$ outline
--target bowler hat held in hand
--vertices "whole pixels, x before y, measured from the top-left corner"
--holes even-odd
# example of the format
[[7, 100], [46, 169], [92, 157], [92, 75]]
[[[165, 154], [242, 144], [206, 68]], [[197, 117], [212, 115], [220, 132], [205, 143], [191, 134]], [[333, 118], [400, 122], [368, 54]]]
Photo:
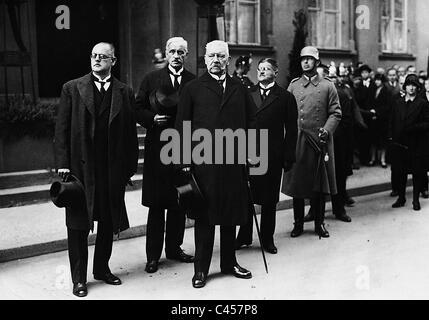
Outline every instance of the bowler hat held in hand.
[[168, 86], [162, 86], [155, 90], [150, 94], [149, 99], [152, 110], [157, 114], [164, 115], [170, 115], [174, 114], [176, 110], [175, 108], [179, 101], [179, 96], [177, 90]]
[[63, 208], [82, 209], [85, 205], [85, 194], [84, 187], [80, 180], [73, 175], [70, 174], [66, 176], [65, 181], [57, 181], [52, 184], [50, 190], [50, 194], [52, 202], [59, 208]]
[[205, 201], [204, 197], [192, 172], [190, 171], [182, 174], [186, 175], [183, 178], [183, 183], [176, 187], [178, 198], [178, 203], [181, 208], [185, 210], [195, 209], [200, 208], [204, 205]]

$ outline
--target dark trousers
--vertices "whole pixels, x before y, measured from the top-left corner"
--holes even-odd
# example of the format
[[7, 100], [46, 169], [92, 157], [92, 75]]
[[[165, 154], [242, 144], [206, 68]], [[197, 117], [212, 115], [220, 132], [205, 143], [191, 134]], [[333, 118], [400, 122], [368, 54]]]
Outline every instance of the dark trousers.
[[[348, 140], [340, 134], [334, 138], [335, 162], [336, 183], [337, 185], [338, 195], [331, 195], [332, 202], [333, 214], [337, 216], [345, 214], [345, 199], [347, 198], [346, 185], [348, 171], [350, 170], [350, 161], [347, 146]], [[346, 134], [347, 132], [345, 129], [344, 131]]]
[[164, 242], [164, 228], [165, 230], [165, 251], [167, 255], [173, 255], [180, 251], [180, 247], [183, 242], [184, 232], [186, 219], [184, 211], [177, 209], [171, 209], [167, 210], [167, 217], [165, 220], [165, 209], [150, 208], [148, 213], [146, 243], [146, 253], [148, 261], [157, 261], [160, 259]]
[[[276, 204], [265, 204], [261, 206], [261, 237], [262, 245], [266, 246], [274, 244], [274, 237], [276, 222]], [[248, 223], [240, 227], [239, 232], [237, 236], [237, 242], [241, 244], [246, 244], [250, 245], [253, 240], [253, 219], [254, 219], [252, 210], [249, 208]]]
[[[73, 284], [87, 282], [88, 249], [88, 239], [89, 231], [75, 230], [69, 228], [67, 229], [68, 235], [68, 250]], [[93, 274], [97, 275], [102, 275], [110, 272], [108, 264], [112, 253], [113, 237], [113, 229], [111, 219], [106, 219], [108, 221], [98, 222], [93, 265]]]
[[[196, 220], [195, 223], [194, 233], [195, 239], [195, 254], [194, 267], [195, 273], [202, 272], [208, 275], [213, 251], [215, 235], [215, 226], [210, 225], [206, 222]], [[234, 226], [220, 226], [220, 266], [221, 270], [227, 271], [231, 270], [236, 263], [235, 249], [236, 227]]]
[[[398, 192], [400, 199], [405, 200], [406, 198], [406, 189], [408, 174], [407, 169], [402, 167], [392, 167], [392, 186], [394, 190]], [[413, 200], [415, 201], [419, 199], [419, 195], [423, 188], [424, 178], [425, 172], [421, 171], [412, 172], [413, 184]]]
[[424, 174], [423, 172], [422, 179], [422, 187], [421, 192], [423, 192], [428, 191], [429, 187], [429, 180], [427, 172], [425, 172]]
[[[325, 206], [326, 202], [324, 196], [318, 196], [310, 199], [310, 207], [314, 210], [315, 220], [315, 226], [320, 226], [324, 222], [325, 214]], [[305, 199], [293, 198], [293, 202], [294, 220], [297, 225], [303, 225], [304, 219]]]

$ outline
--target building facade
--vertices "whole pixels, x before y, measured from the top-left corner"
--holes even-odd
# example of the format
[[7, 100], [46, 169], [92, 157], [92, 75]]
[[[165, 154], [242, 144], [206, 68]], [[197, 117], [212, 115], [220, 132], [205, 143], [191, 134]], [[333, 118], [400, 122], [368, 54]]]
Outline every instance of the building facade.
[[[89, 1], [49, 0], [1, 1], [0, 25], [1, 30], [0, 53], [0, 96], [23, 93], [38, 98], [50, 98], [59, 96], [62, 83], [89, 71], [89, 54], [92, 46], [99, 41], [113, 42], [117, 48], [119, 63], [114, 74], [136, 89], [144, 74], [154, 68], [152, 60], [155, 47], [163, 49], [166, 40], [172, 36], [182, 36], [188, 40], [190, 49], [187, 66], [193, 72], [202, 73], [197, 67], [198, 56], [202, 56], [204, 35], [208, 27], [198, 13], [198, 0], [95, 0]], [[292, 48], [295, 30], [293, 22], [295, 12], [302, 9], [306, 14], [308, 35], [306, 43], [317, 46], [325, 63], [332, 61], [349, 63], [361, 61], [373, 66], [389, 67], [395, 64], [416, 66], [418, 70], [426, 70], [428, 62], [429, 34], [429, 22], [426, 16], [429, 12], [429, 2], [424, 0], [226, 0], [223, 4], [226, 18], [216, 18], [216, 27], [222, 31], [218, 34], [229, 42], [233, 58], [230, 71], [237, 56], [251, 53], [254, 62], [265, 56], [275, 57], [281, 66], [279, 81], [286, 86], [289, 69], [289, 54]], [[256, 80], [255, 62], [250, 72], [251, 79]]]

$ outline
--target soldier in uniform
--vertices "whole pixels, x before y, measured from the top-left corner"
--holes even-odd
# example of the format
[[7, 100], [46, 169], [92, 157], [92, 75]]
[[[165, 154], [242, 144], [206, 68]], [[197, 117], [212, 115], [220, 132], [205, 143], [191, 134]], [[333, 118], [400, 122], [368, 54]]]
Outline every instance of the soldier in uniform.
[[249, 79], [247, 75], [250, 70], [251, 66], [251, 57], [249, 56], [240, 56], [236, 61], [235, 66], [236, 70], [233, 73], [233, 77], [240, 81], [247, 89], [251, 89], [254, 85], [254, 83]]
[[[184, 63], [188, 52], [187, 41], [180, 37], [175, 37], [168, 40], [166, 44], [166, 57], [168, 64], [165, 68], [148, 73], [143, 80], [136, 98], [137, 116], [138, 123], [147, 129], [145, 144], [145, 158], [143, 171], [142, 204], [149, 207], [147, 226], [146, 248], [147, 262], [145, 270], [149, 273], [155, 273], [158, 269], [158, 264], [162, 251], [164, 240], [164, 227], [165, 229], [165, 251], [167, 259], [188, 263], [193, 262], [193, 257], [185, 253], [180, 247], [183, 241], [186, 218], [183, 210], [179, 209], [177, 202], [177, 194], [174, 185], [174, 167], [162, 164], [160, 157], [160, 151], [165, 143], [160, 141], [160, 136], [163, 129], [174, 127], [177, 106], [168, 109], [174, 109], [166, 114], [153, 109], [150, 102], [150, 97], [157, 89], [164, 88], [168, 91], [176, 90], [180, 94], [181, 90], [185, 84], [196, 77], [184, 68]], [[167, 209], [167, 217], [165, 220], [165, 209]]]
[[[287, 90], [294, 95], [297, 101], [298, 109], [298, 135], [296, 153], [296, 163], [292, 170], [285, 174], [283, 180], [282, 193], [293, 197], [295, 226], [291, 234], [292, 237], [299, 237], [303, 232], [305, 199], [309, 199], [315, 209], [315, 232], [321, 237], [328, 238], [329, 234], [324, 225], [324, 195], [329, 194], [333, 195], [337, 194], [335, 174], [334, 147], [333, 137], [342, 115], [339, 99], [335, 86], [329, 79], [320, 77], [317, 72], [317, 68], [320, 63], [318, 50], [313, 47], [304, 47], [301, 52], [301, 64], [304, 74], [299, 78], [293, 79]], [[321, 155], [318, 149], [324, 150], [325, 145], [327, 152], [322, 155], [324, 159], [320, 159]]]

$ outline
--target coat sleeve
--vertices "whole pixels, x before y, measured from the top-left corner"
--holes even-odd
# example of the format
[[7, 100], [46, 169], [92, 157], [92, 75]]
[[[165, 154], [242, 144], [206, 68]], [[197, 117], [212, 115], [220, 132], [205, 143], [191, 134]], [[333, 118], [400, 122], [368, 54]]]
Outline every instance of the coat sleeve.
[[429, 103], [425, 101], [422, 106], [422, 110], [421, 114], [419, 118], [419, 122], [415, 124], [405, 128], [405, 132], [412, 133], [424, 133], [428, 131], [429, 131]]
[[[180, 98], [178, 106], [177, 111], [175, 122], [175, 129], [179, 132], [180, 136], [180, 146], [183, 146], [183, 130], [184, 122], [187, 121], [191, 122], [193, 119], [193, 102], [191, 94], [190, 89], [189, 83], [184, 86], [180, 95]], [[191, 166], [188, 164], [182, 164], [176, 165], [176, 169], [178, 169]], [[180, 158], [181, 162], [184, 158], [183, 154], [184, 150], [183, 151], [181, 147], [180, 152]], [[188, 158], [191, 158], [192, 155], [188, 155]]]
[[131, 178], [137, 171], [138, 159], [139, 150], [138, 145], [138, 141], [136, 123], [136, 114], [135, 99], [133, 90], [130, 87], [128, 93], [131, 108], [130, 109], [130, 116], [128, 117], [127, 132], [127, 136], [128, 152], [127, 157], [128, 161], [127, 166], [127, 178]]
[[354, 122], [361, 128], [364, 129], [368, 129], [367, 125], [366, 125], [362, 115], [361, 110], [356, 100], [353, 90], [349, 90], [351, 98], [352, 109]]
[[334, 133], [340, 122], [342, 117], [342, 113], [339, 101], [339, 97], [336, 89], [333, 83], [329, 82], [328, 87], [328, 118], [325, 124], [324, 129], [328, 131], [329, 132], [332, 137]]
[[62, 89], [58, 110], [55, 129], [54, 145], [56, 165], [57, 169], [71, 169], [70, 158], [70, 151], [71, 129], [71, 124], [72, 102], [69, 85], [65, 84]]
[[257, 127], [257, 123], [256, 112], [257, 108], [255, 103], [252, 97], [247, 89], [244, 90], [245, 93], [246, 105], [246, 118], [247, 129], [256, 129]]
[[283, 160], [290, 163], [296, 163], [296, 154], [297, 132], [298, 132], [297, 125], [297, 119], [298, 115], [296, 99], [291, 93], [287, 92], [286, 97], [286, 109], [284, 123], [285, 127], [284, 148]]
[[150, 74], [147, 74], [144, 78], [141, 84], [137, 95], [135, 104], [136, 106], [136, 119], [139, 124], [147, 129], [152, 127], [154, 123], [154, 118], [156, 114], [150, 108], [150, 104], [149, 97], [151, 93], [151, 86], [152, 78]]

